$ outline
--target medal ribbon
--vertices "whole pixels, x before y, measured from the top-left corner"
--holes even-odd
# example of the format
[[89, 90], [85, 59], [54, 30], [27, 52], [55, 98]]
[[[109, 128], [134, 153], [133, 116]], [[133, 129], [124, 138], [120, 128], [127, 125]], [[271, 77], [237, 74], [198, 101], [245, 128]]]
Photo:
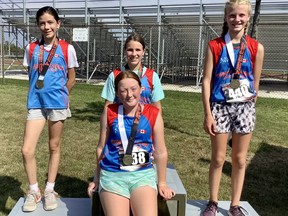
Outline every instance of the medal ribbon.
[[38, 68], [39, 75], [38, 80], [44, 80], [45, 75], [54, 56], [58, 45], [58, 39], [56, 38], [51, 49], [47, 58], [44, 65], [43, 66], [44, 52], [44, 40], [42, 39], [40, 43], [40, 48]]
[[[246, 46], [246, 41], [244, 37], [242, 37], [241, 40], [240, 46], [240, 50], [238, 55], [236, 67], [235, 72], [235, 76], [236, 74], [238, 78], [237, 78], [238, 80], [240, 75], [242, 63], [243, 61], [244, 53]], [[232, 42], [229, 34], [228, 32], [225, 36], [225, 41], [228, 52], [229, 58], [232, 64], [233, 69], [234, 68], [235, 62], [234, 51]]]
[[141, 105], [139, 104], [136, 112], [135, 113], [134, 119], [131, 132], [130, 134], [129, 141], [128, 141], [124, 124], [124, 116], [123, 118], [124, 110], [123, 105], [119, 105], [118, 110], [118, 123], [119, 131], [122, 143], [122, 144], [125, 154], [129, 154], [131, 155], [132, 153], [134, 142], [137, 131], [138, 126], [141, 114]]

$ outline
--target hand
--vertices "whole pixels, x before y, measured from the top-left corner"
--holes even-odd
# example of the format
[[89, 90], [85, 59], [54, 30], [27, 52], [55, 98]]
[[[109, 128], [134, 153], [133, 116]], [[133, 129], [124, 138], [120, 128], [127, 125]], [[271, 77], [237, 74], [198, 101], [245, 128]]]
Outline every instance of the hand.
[[98, 182], [90, 182], [88, 188], [87, 187], [87, 192], [89, 197], [92, 198], [93, 193], [95, 192], [98, 187]]
[[203, 127], [206, 133], [208, 133], [210, 135], [215, 136], [216, 130], [216, 125], [214, 119], [210, 114], [209, 116], [205, 116], [204, 123], [203, 122]]
[[173, 191], [175, 190], [173, 190], [166, 185], [168, 184], [162, 183], [158, 185], [158, 190], [161, 197], [163, 197], [164, 200], [168, 200], [174, 197], [176, 193]]

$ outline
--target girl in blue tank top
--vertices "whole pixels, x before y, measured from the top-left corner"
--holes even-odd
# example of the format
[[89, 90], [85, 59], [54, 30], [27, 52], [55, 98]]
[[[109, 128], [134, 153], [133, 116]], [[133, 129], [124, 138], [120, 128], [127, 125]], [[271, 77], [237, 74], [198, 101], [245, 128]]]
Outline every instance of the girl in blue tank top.
[[47, 120], [48, 123], [49, 137], [49, 147], [50, 155], [48, 165], [48, 177], [44, 193], [44, 203], [43, 205], [45, 210], [53, 210], [58, 206], [57, 199], [57, 194], [54, 190], [54, 188], [60, 160], [60, 145], [65, 119], [72, 116], [69, 107], [69, 94], [75, 83], [75, 71], [74, 67], [78, 67], [76, 55], [73, 46], [64, 41], [60, 40], [56, 37], [57, 32], [60, 27], [60, 20], [56, 10], [52, 7], [47, 6], [38, 10], [36, 14], [36, 21], [42, 36], [41, 40], [28, 44], [25, 53], [23, 65], [28, 67], [29, 79], [29, 87], [27, 101], [27, 105], [28, 113], [24, 137], [24, 142], [22, 147], [23, 163], [28, 178], [29, 188], [24, 204], [22, 208], [24, 212], [33, 212], [37, 207], [37, 203], [41, 201], [42, 195], [38, 186], [37, 175], [37, 170], [35, 153], [38, 140]]
[[[98, 163], [95, 173], [94, 181], [90, 183], [87, 191], [90, 198], [94, 191], [98, 189], [102, 205], [105, 215], [109, 216], [118, 215], [129, 215], [130, 209], [131, 208], [133, 215], [142, 215], [157, 216], [157, 191], [166, 200], [171, 199], [176, 193], [167, 186], [166, 181], [167, 152], [164, 140], [164, 126], [162, 117], [159, 109], [150, 104], [140, 104], [141, 82], [138, 75], [129, 70], [119, 73], [115, 80], [115, 91], [121, 103], [122, 104], [112, 104], [106, 107], [104, 111], [107, 126], [107, 136], [106, 141], [103, 145], [100, 141], [97, 147], [97, 157]], [[152, 163], [154, 159], [156, 166], [155, 168]], [[125, 158], [132, 159], [127, 161]]]
[[202, 214], [204, 216], [216, 216], [218, 209], [218, 195], [223, 165], [225, 161], [226, 147], [229, 133], [232, 133], [232, 157], [231, 194], [231, 202], [230, 207], [227, 211], [229, 216], [243, 216], [245, 211], [240, 205], [240, 199], [244, 182], [246, 157], [248, 149], [255, 123], [255, 103], [258, 92], [264, 54], [264, 49], [262, 45], [255, 40], [249, 37], [246, 33], [251, 13], [251, 4], [250, 0], [230, 0], [226, 2], [224, 12], [224, 22], [222, 36], [209, 42], [206, 54], [202, 87], [202, 96], [204, 111], [204, 130], [210, 135], [212, 152], [209, 173], [209, 189], [210, 195], [207, 207]]

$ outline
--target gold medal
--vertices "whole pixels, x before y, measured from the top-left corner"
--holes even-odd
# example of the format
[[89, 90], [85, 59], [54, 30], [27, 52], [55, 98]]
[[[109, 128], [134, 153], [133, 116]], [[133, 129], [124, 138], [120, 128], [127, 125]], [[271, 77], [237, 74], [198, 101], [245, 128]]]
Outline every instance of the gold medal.
[[44, 86], [44, 80], [40, 80], [38, 79], [36, 83], [36, 88], [38, 89], [42, 89]]
[[132, 165], [133, 161], [133, 159], [132, 155], [126, 154], [125, 154], [123, 158], [123, 164], [127, 166]]

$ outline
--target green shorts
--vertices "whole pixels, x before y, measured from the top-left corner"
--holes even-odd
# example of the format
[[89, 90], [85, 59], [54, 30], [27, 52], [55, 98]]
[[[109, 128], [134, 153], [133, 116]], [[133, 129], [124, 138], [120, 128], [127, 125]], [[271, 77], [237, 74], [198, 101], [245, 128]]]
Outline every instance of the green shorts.
[[156, 172], [154, 168], [149, 168], [149, 169], [137, 171], [129, 172], [114, 172], [108, 171], [101, 169], [100, 173], [99, 192], [100, 194], [102, 190], [103, 190], [120, 195], [126, 197], [130, 200], [130, 196], [134, 189], [136, 189], [143, 186], [149, 186], [153, 188], [157, 191], [157, 187], [156, 183], [157, 181], [156, 176]]

